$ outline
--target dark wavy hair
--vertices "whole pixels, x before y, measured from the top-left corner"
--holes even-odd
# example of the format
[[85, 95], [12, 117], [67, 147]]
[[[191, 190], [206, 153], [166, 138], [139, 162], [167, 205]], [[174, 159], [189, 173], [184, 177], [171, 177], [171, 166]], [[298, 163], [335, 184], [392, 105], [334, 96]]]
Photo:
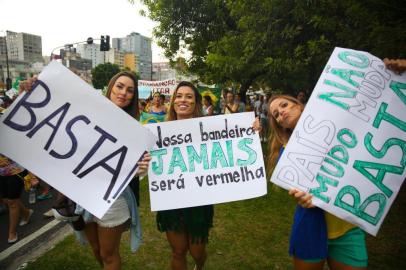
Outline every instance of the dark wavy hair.
[[134, 83], [134, 95], [129, 105], [122, 109], [126, 112], [131, 116], [138, 120], [139, 120], [139, 116], [138, 95], [138, 81], [134, 73], [126, 71], [122, 71], [113, 76], [110, 80], [108, 86], [106, 96], [109, 99], [111, 99], [111, 92], [114, 85], [116, 81], [119, 77], [124, 76], [130, 78]]
[[177, 120], [177, 115], [174, 109], [174, 101], [176, 97], [178, 89], [181, 87], [185, 86], [190, 88], [193, 90], [195, 97], [195, 108], [193, 114], [193, 118], [200, 117], [202, 116], [202, 99], [201, 95], [195, 86], [191, 83], [186, 81], [181, 81], [177, 86], [171, 98], [169, 109], [168, 111], [166, 120], [169, 121]]

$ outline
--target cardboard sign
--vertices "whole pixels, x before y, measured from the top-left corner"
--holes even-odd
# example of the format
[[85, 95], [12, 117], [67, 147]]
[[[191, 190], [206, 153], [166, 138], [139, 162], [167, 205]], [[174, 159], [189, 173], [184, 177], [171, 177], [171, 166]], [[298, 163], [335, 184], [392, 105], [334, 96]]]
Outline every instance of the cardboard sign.
[[54, 61], [49, 64], [40, 75], [31, 92], [20, 96], [0, 119], [0, 152], [17, 162], [99, 218], [100, 219], [121, 193], [137, 171], [137, 161], [141, 159], [142, 155], [154, 145], [155, 139], [154, 135], [105, 97], [101, 95], [86, 83], [62, 65]]
[[152, 211], [198, 206], [248, 199], [261, 196], [267, 194], [265, 170], [259, 137], [252, 128], [254, 113], [237, 114], [206, 117], [151, 124], [146, 125], [158, 138], [155, 149], [151, 151], [152, 159], [149, 170], [149, 186]]
[[327, 211], [341, 218], [359, 226], [372, 235], [376, 235], [406, 176], [406, 74], [398, 75], [386, 69], [382, 61], [369, 53], [340, 48], [335, 48], [290, 138], [289, 142], [274, 171], [271, 181], [286, 189], [295, 188], [312, 193], [314, 204]]

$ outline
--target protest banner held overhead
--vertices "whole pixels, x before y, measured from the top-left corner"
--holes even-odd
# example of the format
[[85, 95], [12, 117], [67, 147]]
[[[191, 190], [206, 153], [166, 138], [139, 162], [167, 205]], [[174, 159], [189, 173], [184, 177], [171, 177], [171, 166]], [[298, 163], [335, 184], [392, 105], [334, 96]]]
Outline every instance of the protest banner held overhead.
[[23, 166], [96, 216], [101, 218], [111, 205], [118, 197], [135, 174], [138, 167], [137, 162], [156, 142], [155, 136], [122, 110], [105, 97], [101, 95], [86, 83], [58, 62], [53, 61], [41, 73], [31, 92], [19, 96], [0, 119], [0, 152]]
[[157, 81], [153, 81], [139, 80], [138, 83], [139, 98], [142, 99], [146, 99], [151, 96], [156, 92], [163, 94], [167, 96], [171, 96], [175, 89], [177, 85], [176, 79], [167, 79], [169, 80]]
[[265, 170], [261, 146], [258, 135], [254, 132], [252, 125], [254, 118], [254, 113], [241, 113], [224, 116], [224, 115], [166, 122], [146, 125], [158, 138], [155, 147], [151, 152], [152, 159], [149, 170], [149, 188], [152, 211], [173, 209], [220, 203], [247, 199], [261, 196], [267, 193]]
[[286, 189], [295, 188], [313, 194], [313, 204], [341, 218], [359, 226], [372, 235], [376, 235], [406, 176], [406, 74], [398, 75], [386, 69], [383, 62], [369, 53], [340, 48], [335, 48], [307, 104], [273, 173], [271, 181]]

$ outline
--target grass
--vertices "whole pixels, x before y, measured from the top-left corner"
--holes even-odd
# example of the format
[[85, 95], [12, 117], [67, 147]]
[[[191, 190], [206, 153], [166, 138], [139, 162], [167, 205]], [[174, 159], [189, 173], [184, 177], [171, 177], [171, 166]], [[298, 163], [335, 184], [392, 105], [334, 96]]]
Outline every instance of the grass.
[[[208, 258], [205, 270], [234, 270], [288, 269], [292, 268], [291, 260], [287, 253], [289, 235], [295, 203], [284, 190], [268, 185], [268, 195], [259, 198], [248, 200], [216, 205], [215, 212], [214, 227], [211, 232], [208, 247], [207, 245]], [[406, 202], [406, 188], [402, 187], [377, 237], [367, 236], [367, 242], [369, 257], [369, 269], [399, 269], [406, 264], [406, 236], [404, 229], [406, 222], [405, 208]], [[129, 250], [128, 232], [124, 233], [121, 245], [121, 252], [123, 264], [123, 269], [133, 269], [154, 270], [169, 269], [170, 251], [165, 235], [156, 229], [155, 214], [150, 211], [149, 198], [146, 180], [141, 182], [141, 215], [143, 230], [143, 245], [134, 255]], [[27, 270], [45, 270], [54, 269], [63, 270], [100, 269], [91, 252], [90, 247], [77, 244], [73, 236], [69, 236], [34, 262], [28, 263]], [[188, 255], [188, 268], [193, 270], [193, 263]]]

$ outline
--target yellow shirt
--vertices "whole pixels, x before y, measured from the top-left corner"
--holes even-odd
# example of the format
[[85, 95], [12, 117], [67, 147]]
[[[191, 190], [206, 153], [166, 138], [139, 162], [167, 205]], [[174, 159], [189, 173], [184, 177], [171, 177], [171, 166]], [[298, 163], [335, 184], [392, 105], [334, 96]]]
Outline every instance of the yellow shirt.
[[325, 212], [325, 217], [327, 226], [328, 238], [328, 239], [332, 239], [337, 238], [343, 235], [348, 231], [356, 226], [333, 215], [327, 212]]

